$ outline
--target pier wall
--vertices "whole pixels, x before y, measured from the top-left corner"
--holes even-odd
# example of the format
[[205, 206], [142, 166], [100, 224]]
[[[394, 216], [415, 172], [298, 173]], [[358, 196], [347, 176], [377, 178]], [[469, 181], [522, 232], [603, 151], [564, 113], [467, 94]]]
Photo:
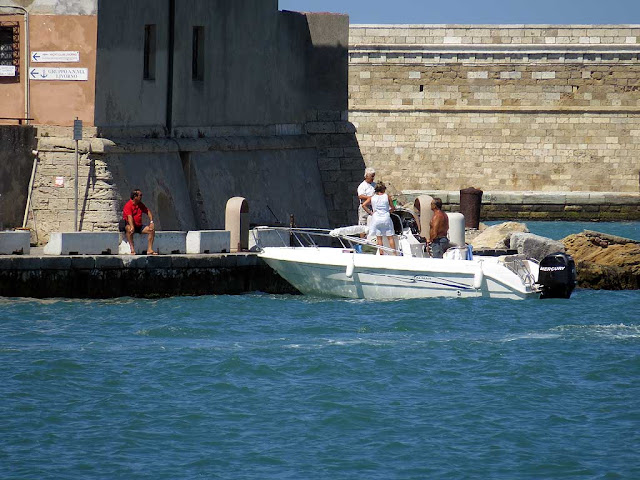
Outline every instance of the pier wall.
[[223, 254], [219, 255], [165, 255], [156, 257], [138, 256], [133, 257], [105, 255], [99, 256], [0, 256], [0, 297], [71, 298], [162, 297], [186, 295], [242, 294], [255, 291], [277, 294], [298, 292], [280, 277], [254, 254]]
[[349, 117], [357, 128], [357, 138], [366, 164], [377, 169], [379, 179], [391, 184], [393, 194], [414, 190], [457, 190], [471, 186], [487, 191], [606, 192], [639, 193], [640, 183], [640, 26], [415, 25], [352, 25], [350, 29]]

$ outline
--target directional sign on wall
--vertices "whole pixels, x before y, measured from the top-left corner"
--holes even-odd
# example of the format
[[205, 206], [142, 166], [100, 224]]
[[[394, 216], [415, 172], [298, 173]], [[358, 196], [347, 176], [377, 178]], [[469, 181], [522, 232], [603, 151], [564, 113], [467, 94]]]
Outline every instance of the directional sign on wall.
[[50, 68], [36, 67], [30, 69], [29, 73], [32, 80], [51, 80], [74, 81], [88, 81], [88, 68]]
[[16, 67], [12, 65], [0, 65], [0, 77], [12, 77], [16, 75]]
[[79, 62], [79, 51], [36, 51], [31, 53], [31, 58], [32, 62]]

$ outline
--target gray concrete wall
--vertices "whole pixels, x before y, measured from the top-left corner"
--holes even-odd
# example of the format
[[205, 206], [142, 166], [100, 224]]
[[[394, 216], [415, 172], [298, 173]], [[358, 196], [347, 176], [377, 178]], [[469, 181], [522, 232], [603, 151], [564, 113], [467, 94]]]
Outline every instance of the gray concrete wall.
[[0, 126], [0, 229], [21, 227], [23, 220], [34, 157], [32, 153], [35, 143], [35, 133], [33, 127], [19, 126]]
[[309, 70], [308, 80], [309, 90], [309, 102], [313, 110], [322, 110], [345, 111], [348, 107], [348, 73], [349, 17], [345, 15], [339, 15], [319, 13], [310, 13], [306, 15], [312, 44], [312, 48], [308, 58]]
[[[174, 81], [174, 126], [254, 124], [280, 123], [283, 119], [280, 115], [273, 115], [271, 109], [272, 99], [278, 95], [277, 68], [281, 61], [277, 43], [277, 2], [272, 0], [241, 0], [230, 2], [223, 0], [189, 0], [178, 3], [176, 10]], [[192, 30], [195, 25], [204, 27], [205, 45], [204, 80], [192, 80]]]
[[[240, 136], [194, 139], [150, 139], [132, 138], [115, 141], [98, 138], [87, 138], [79, 143], [79, 226], [82, 232], [115, 231], [123, 208], [133, 187], [142, 189], [144, 203], [152, 210], [158, 230], [224, 229], [225, 211], [227, 199], [236, 196], [247, 197], [250, 209], [250, 222], [256, 224], [288, 223], [292, 213], [298, 226], [328, 227], [354, 223], [356, 214], [352, 202], [357, 184], [361, 179], [364, 164], [353, 149], [356, 144], [354, 133], [329, 133], [277, 136]], [[63, 134], [42, 128], [38, 142], [40, 163], [34, 187], [33, 202], [34, 215], [29, 218], [28, 226], [35, 232], [31, 240], [39, 244], [47, 243], [51, 232], [74, 231], [75, 154], [73, 141], [62, 136], [44, 136], [50, 133]], [[56, 176], [64, 179], [64, 186], [54, 186]], [[343, 126], [343, 122], [334, 122], [334, 131]]]
[[328, 227], [329, 224], [320, 174], [317, 164], [315, 147], [304, 149], [283, 149], [240, 151], [224, 151], [193, 153], [191, 161], [191, 192], [203, 201], [197, 211], [196, 217], [204, 220], [198, 228], [224, 229], [226, 203], [229, 198], [237, 196], [245, 197], [249, 201], [251, 223], [262, 225], [281, 223], [289, 224], [289, 215], [293, 214], [297, 224], [304, 226]]
[[25, 8], [32, 14], [55, 15], [96, 15], [98, 0], [4, 0], [0, 3], [3, 5], [17, 6]]
[[151, 210], [159, 230], [175, 230], [186, 231], [195, 229], [194, 217], [190, 204], [188, 191], [179, 155], [176, 151], [164, 154], [157, 152], [142, 152], [130, 154], [122, 153], [106, 156], [104, 160], [116, 174], [116, 182], [121, 193], [116, 209], [116, 216], [120, 217], [124, 203], [128, 201], [131, 190], [139, 187], [143, 193], [143, 201]]
[[[169, 1], [152, 0], [122, 1], [116, 0], [100, 0], [99, 6], [96, 68], [96, 88], [95, 125], [102, 126], [143, 127], [151, 131], [163, 131], [165, 124], [167, 85]], [[143, 65], [144, 29], [147, 24], [156, 24], [157, 44], [155, 80], [143, 80]]]
[[[307, 119], [309, 111], [347, 110], [348, 48], [348, 17], [344, 15], [306, 14], [277, 11], [277, 0], [184, 0], [176, 2], [172, 89], [168, 89], [169, 47], [169, 1], [145, 0], [100, 0], [98, 18], [98, 44], [96, 94], [96, 125], [100, 127], [136, 127], [152, 135], [165, 135], [161, 128], [166, 125], [167, 102], [171, 101], [172, 137], [203, 136], [198, 126], [301, 124]], [[157, 31], [156, 80], [143, 80], [143, 59], [144, 27], [155, 23]], [[194, 26], [204, 27], [204, 80], [193, 80], [192, 75], [192, 39]]]

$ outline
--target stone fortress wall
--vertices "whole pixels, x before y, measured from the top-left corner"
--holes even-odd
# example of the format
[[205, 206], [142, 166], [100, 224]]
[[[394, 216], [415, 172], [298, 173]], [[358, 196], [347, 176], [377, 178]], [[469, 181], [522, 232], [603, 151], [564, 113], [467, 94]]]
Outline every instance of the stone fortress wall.
[[391, 184], [393, 193], [430, 190], [454, 191], [471, 186], [491, 192], [614, 192], [636, 198], [640, 188], [640, 25], [623, 26], [431, 25], [354, 25], [350, 26], [349, 118], [357, 128], [357, 138], [366, 164], [378, 169], [380, 179]]
[[[0, 180], [0, 199], [12, 200], [0, 204], [0, 224], [8, 228], [21, 227], [28, 191], [31, 199], [26, 224], [31, 230], [33, 243], [47, 243], [50, 232], [69, 232], [75, 229], [75, 147], [71, 126], [76, 116], [84, 122], [83, 139], [79, 141], [78, 228], [85, 232], [114, 230], [132, 188], [141, 188], [159, 230], [204, 230], [225, 228], [225, 204], [230, 197], [241, 196], [249, 200], [251, 224], [288, 224], [292, 214], [298, 225], [324, 227], [354, 223], [356, 214], [351, 202], [364, 169], [353, 127], [348, 121], [348, 16], [278, 11], [276, 0], [194, 0], [187, 2], [159, 2], [155, 0], [64, 0], [35, 0], [30, 3], [30, 50], [50, 51], [88, 49], [94, 60], [88, 64], [90, 80], [82, 84], [93, 93], [90, 97], [79, 95], [83, 107], [67, 101], [52, 109], [52, 98], [60, 101], [60, 93], [82, 82], [31, 82], [27, 86], [12, 78], [17, 94], [0, 101], [0, 116], [20, 116], [24, 109], [24, 99], [18, 95], [30, 88], [32, 126], [15, 125], [15, 120], [0, 135], [0, 160], [19, 156], [25, 168], [5, 168], [12, 178]], [[92, 30], [79, 37], [68, 26], [90, 19]], [[32, 142], [20, 141], [18, 153], [10, 140], [29, 127]], [[197, 32], [205, 32], [197, 49], [204, 54], [195, 61], [193, 40]], [[34, 150], [38, 155], [31, 191], [30, 176]], [[22, 44], [28, 31], [20, 28]], [[12, 102], [14, 114], [5, 115]], [[36, 88], [45, 95], [32, 95]]]

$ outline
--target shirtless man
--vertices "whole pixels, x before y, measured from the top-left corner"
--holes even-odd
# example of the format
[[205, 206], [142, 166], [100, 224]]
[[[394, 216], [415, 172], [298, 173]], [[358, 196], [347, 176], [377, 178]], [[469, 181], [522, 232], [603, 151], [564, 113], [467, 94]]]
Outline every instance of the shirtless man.
[[443, 258], [443, 255], [448, 246], [448, 240], [447, 236], [449, 228], [449, 221], [447, 215], [441, 210], [442, 206], [442, 200], [439, 198], [433, 198], [431, 205], [431, 209], [433, 212], [433, 216], [430, 222], [430, 232], [429, 241], [433, 258]]

